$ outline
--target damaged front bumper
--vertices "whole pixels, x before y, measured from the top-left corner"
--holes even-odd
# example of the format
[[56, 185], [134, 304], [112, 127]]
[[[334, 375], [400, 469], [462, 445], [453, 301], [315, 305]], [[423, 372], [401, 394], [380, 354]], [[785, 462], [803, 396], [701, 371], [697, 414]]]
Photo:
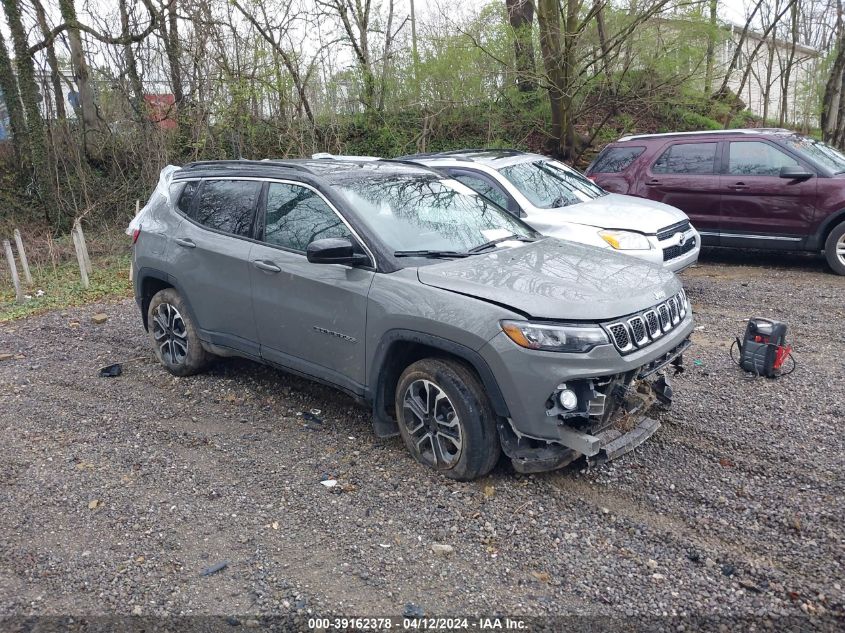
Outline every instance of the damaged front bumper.
[[590, 463], [602, 463], [619, 457], [633, 450], [644, 442], [660, 428], [660, 422], [645, 415], [656, 402], [668, 407], [672, 399], [672, 388], [664, 370], [671, 366], [677, 373], [682, 371], [682, 355], [691, 343], [686, 338], [682, 343], [644, 366], [613, 376], [572, 381], [560, 387], [573, 389], [579, 393], [579, 402], [585, 403], [574, 411], [564, 411], [556, 401], [556, 393], [548, 399], [546, 414], [550, 421], [556, 421], [555, 440], [546, 440], [530, 437], [518, 432], [510, 419], [499, 422], [499, 431], [503, 450], [513, 463], [515, 470], [525, 473], [540, 472], [562, 468], [584, 455]]

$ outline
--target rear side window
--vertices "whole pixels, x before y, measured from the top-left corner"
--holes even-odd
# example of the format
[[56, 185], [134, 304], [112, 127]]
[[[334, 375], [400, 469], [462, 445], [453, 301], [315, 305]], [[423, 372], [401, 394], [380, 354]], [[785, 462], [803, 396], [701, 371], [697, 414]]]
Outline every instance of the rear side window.
[[351, 233], [339, 217], [316, 192], [308, 188], [291, 184], [271, 183], [268, 189], [264, 241], [268, 243], [297, 251], [305, 251], [308, 245], [315, 240], [327, 238], [350, 238]]
[[799, 162], [772, 146], [766, 143], [758, 141], [744, 141], [742, 142], [731, 142], [729, 150], [729, 174], [738, 175], [779, 176], [781, 168], [785, 166], [797, 166]]
[[[184, 188], [176, 186], [182, 190], [179, 196], [178, 196], [176, 205], [179, 211], [186, 215], [190, 214], [192, 202], [195, 194], [199, 187], [200, 181], [189, 181], [184, 184]], [[175, 188], [171, 188], [171, 195], [175, 194]]]
[[593, 164], [589, 169], [589, 173], [617, 173], [625, 171], [637, 157], [645, 151], [645, 147], [634, 147], [627, 146], [623, 147], [610, 147], [601, 152]]
[[707, 143], [686, 143], [673, 145], [664, 152], [652, 167], [652, 172], [667, 174], [715, 174], [715, 161], [718, 145], [715, 141]]
[[192, 216], [195, 221], [208, 228], [240, 236], [250, 236], [254, 213], [261, 186], [260, 182], [250, 181], [222, 180], [209, 180], [204, 182], [199, 194], [199, 199], [195, 212]]

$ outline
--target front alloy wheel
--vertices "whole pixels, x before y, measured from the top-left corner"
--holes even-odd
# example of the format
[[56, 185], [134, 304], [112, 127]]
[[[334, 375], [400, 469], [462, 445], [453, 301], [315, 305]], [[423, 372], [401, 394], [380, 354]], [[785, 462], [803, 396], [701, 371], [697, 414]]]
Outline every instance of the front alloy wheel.
[[425, 358], [413, 363], [404, 370], [397, 383], [395, 394], [395, 414], [403, 441], [416, 460], [452, 479], [467, 481], [487, 474], [496, 464], [501, 453], [495, 415], [488, 396], [475, 370], [456, 358]]
[[402, 421], [423, 462], [437, 469], [448, 469], [454, 467], [460, 459], [463, 446], [460, 420], [451, 401], [441, 388], [429, 380], [421, 379], [411, 383], [406, 390], [403, 399], [403, 412]]

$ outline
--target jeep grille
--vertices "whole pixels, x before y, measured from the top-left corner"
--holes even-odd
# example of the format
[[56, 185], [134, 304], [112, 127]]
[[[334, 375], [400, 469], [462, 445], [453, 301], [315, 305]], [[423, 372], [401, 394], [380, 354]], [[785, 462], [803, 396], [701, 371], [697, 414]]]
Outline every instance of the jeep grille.
[[626, 354], [649, 345], [666, 333], [672, 330], [684, 320], [690, 308], [684, 290], [665, 301], [648, 309], [621, 319], [602, 325], [611, 337], [615, 346], [622, 354]]

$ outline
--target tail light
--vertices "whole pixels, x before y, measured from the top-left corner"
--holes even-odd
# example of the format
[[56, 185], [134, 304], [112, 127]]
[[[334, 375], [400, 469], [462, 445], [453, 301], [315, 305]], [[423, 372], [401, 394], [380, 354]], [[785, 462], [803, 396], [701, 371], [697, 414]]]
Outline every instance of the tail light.
[[138, 228], [133, 231], [132, 241], [133, 245], [136, 243], [139, 237], [141, 232], [141, 228]]

